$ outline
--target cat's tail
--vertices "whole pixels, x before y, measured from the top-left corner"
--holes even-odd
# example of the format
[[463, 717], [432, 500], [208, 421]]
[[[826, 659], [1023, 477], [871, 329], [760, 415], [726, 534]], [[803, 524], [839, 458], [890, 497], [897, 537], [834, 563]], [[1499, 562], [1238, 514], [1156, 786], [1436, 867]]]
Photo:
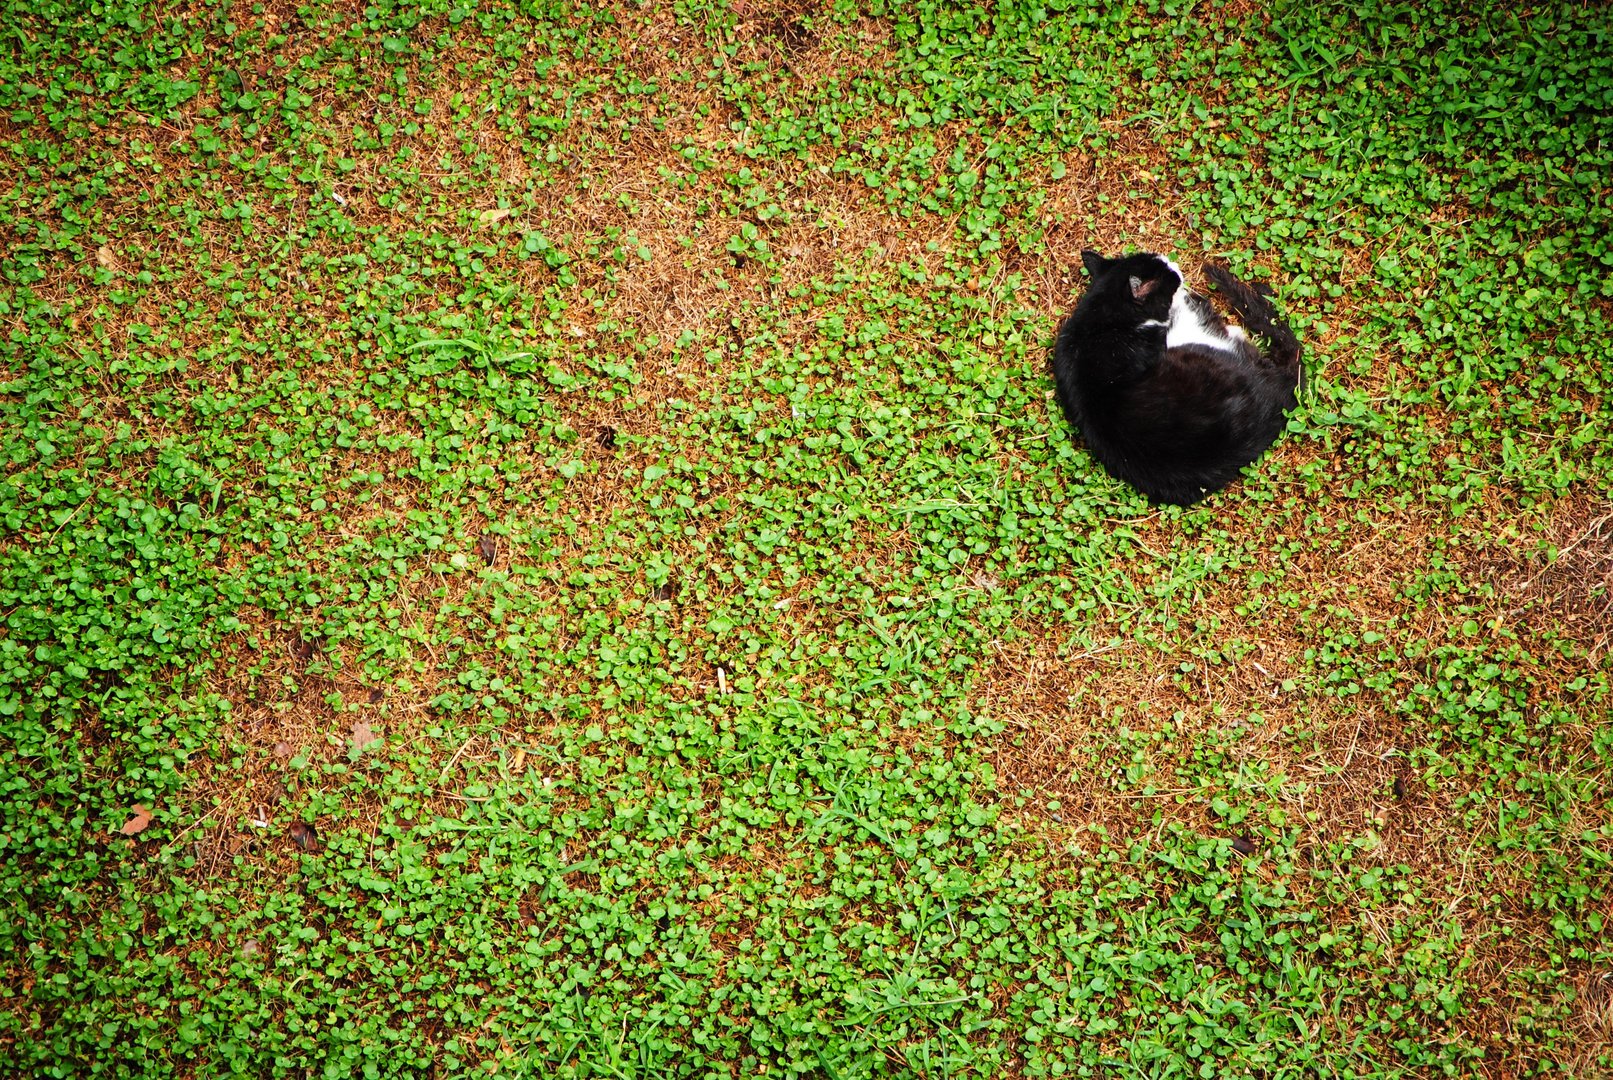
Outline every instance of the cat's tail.
[[1270, 299], [1270, 290], [1263, 286], [1250, 286], [1233, 275], [1229, 268], [1221, 264], [1207, 264], [1205, 273], [1223, 294], [1246, 328], [1266, 338], [1270, 343], [1269, 359], [1283, 368], [1298, 368], [1301, 350], [1297, 337], [1276, 310]]

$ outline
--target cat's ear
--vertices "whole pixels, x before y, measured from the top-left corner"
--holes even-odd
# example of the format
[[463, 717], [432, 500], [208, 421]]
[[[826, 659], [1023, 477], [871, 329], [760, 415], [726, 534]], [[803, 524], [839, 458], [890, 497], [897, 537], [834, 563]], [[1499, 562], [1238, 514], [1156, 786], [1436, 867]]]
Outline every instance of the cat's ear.
[[1081, 254], [1083, 265], [1091, 277], [1096, 278], [1111, 266], [1111, 261], [1094, 251], [1090, 250], [1083, 250]]
[[1146, 299], [1160, 284], [1161, 279], [1155, 278], [1144, 280], [1135, 275], [1130, 277], [1129, 281], [1131, 293], [1134, 299], [1140, 302]]

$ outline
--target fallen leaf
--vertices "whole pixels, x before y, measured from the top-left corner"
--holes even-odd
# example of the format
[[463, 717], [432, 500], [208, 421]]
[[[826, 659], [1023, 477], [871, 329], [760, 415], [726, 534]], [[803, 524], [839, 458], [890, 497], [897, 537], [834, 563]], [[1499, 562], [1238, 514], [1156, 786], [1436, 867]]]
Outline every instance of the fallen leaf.
[[497, 542], [495, 538], [489, 535], [482, 535], [478, 541], [478, 549], [485, 562], [490, 566], [494, 563], [497, 553]]
[[134, 836], [144, 831], [149, 825], [153, 819], [153, 811], [137, 803], [132, 809], [131, 816], [119, 830], [120, 834], [124, 836]]
[[517, 748], [512, 761], [511, 772], [519, 772], [523, 769], [526, 756], [526, 752], [524, 748]]
[[307, 660], [312, 658], [315, 652], [315, 646], [310, 642], [306, 640], [299, 634], [294, 634], [291, 643], [291, 650], [294, 656], [301, 660]]
[[254, 939], [248, 938], [242, 942], [241, 949], [241, 954], [246, 956], [255, 955], [260, 952], [260, 947], [258, 942]]
[[369, 692], [369, 699], [371, 703], [378, 703], [384, 699], [384, 691], [379, 688], [372, 688]]
[[111, 269], [117, 268], [118, 260], [110, 247], [103, 245], [97, 249], [96, 256], [97, 264], [104, 268]]
[[283, 759], [288, 758], [292, 755], [293, 750], [289, 742], [283, 741], [278, 741], [274, 747], [274, 752], [276, 756]]
[[1393, 781], [1392, 790], [1394, 796], [1397, 800], [1405, 798], [1405, 787], [1403, 779], [1397, 775]]
[[380, 741], [380, 736], [374, 733], [369, 722], [360, 721], [352, 724], [349, 742], [355, 752], [364, 750], [367, 746]]
[[494, 224], [510, 216], [511, 210], [507, 208], [495, 208], [482, 211], [479, 215], [479, 220], [481, 224], [485, 226]]
[[308, 852], [314, 851], [319, 843], [317, 830], [313, 825], [298, 821], [289, 826], [288, 834], [301, 850]]
[[1254, 854], [1257, 849], [1255, 844], [1251, 841], [1242, 837], [1233, 839], [1231, 847], [1237, 852], [1245, 856]]

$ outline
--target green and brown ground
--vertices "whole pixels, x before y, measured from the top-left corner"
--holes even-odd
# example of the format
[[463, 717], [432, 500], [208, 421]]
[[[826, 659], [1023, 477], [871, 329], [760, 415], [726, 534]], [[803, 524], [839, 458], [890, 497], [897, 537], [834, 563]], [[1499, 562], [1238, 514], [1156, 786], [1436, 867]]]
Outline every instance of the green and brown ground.
[[[0, 708], [1, 1072], [32, 1075], [1045, 1077], [1592, 1076], [1613, 1074], [1613, 473], [1607, 364], [1613, 349], [1613, 20], [1602, 6], [1176, 3], [957, 6], [790, 3], [203, 3], [13, 3], [0, 20], [0, 417]], [[1051, 397], [1047, 353], [1084, 247], [1165, 249], [1192, 271], [1213, 256], [1273, 285], [1307, 346], [1308, 389], [1284, 439], [1238, 486], [1190, 511], [1152, 511], [1074, 445]]]

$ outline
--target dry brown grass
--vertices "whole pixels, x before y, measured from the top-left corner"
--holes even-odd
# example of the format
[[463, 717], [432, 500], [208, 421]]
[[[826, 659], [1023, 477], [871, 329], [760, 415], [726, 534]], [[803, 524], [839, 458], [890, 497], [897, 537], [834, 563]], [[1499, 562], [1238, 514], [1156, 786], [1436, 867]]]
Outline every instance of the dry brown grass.
[[1573, 986], [1573, 1000], [1569, 1031], [1574, 1047], [1573, 1051], [1557, 1062], [1567, 1075], [1585, 1080], [1606, 1080], [1613, 1073], [1613, 1030], [1613, 970], [1603, 968], [1586, 970]]
[[1539, 638], [1549, 635], [1570, 640], [1583, 649], [1587, 666], [1594, 668], [1606, 655], [1613, 632], [1613, 503], [1581, 494], [1560, 501], [1552, 507], [1536, 544], [1544, 550], [1520, 550], [1521, 542], [1510, 548], [1475, 552], [1470, 560], [1474, 573], [1497, 589], [1501, 606], [1497, 616]]

